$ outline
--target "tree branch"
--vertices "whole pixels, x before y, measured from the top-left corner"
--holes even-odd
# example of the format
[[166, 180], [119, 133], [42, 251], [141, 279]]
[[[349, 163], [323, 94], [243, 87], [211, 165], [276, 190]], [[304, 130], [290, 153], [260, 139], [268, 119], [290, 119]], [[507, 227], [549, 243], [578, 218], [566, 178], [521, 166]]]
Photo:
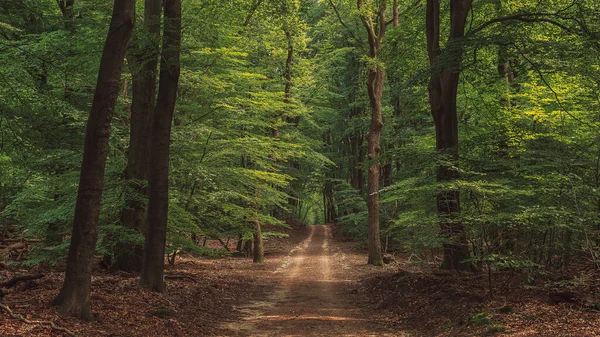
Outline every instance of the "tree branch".
[[523, 13], [519, 14], [515, 14], [501, 17], [490, 20], [482, 24], [476, 28], [471, 30], [467, 32], [466, 36], [472, 36], [490, 26], [496, 23], [500, 23], [510, 21], [518, 21], [531, 23], [536, 22], [547, 22], [559, 27], [564, 30], [572, 32], [573, 30], [557, 21], [550, 19], [551, 16], [558, 17], [557, 14], [551, 13]]
[[263, 0], [257, 0], [255, 4], [251, 7], [249, 12], [247, 15], [243, 24], [244, 27], [249, 25], [253, 15], [260, 5], [262, 4]]
[[338, 20], [343, 27], [347, 30], [349, 34], [354, 40], [360, 44], [364, 43], [363, 42], [355, 36], [351, 29], [345, 24], [340, 15], [332, 0], [330, 0], [328, 1], [331, 8], [332, 8], [338, 19]]

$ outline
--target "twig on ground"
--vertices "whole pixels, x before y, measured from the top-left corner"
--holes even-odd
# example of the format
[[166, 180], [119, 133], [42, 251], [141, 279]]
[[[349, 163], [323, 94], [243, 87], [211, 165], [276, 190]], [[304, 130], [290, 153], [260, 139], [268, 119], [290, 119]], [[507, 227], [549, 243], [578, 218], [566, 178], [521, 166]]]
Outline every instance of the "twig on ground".
[[0, 308], [4, 309], [9, 315], [12, 319], [17, 319], [22, 322], [28, 324], [33, 324], [48, 325], [54, 330], [62, 332], [70, 336], [75, 337], [76, 335], [71, 331], [65, 328], [57, 326], [54, 322], [50, 321], [32, 321], [25, 319], [22, 315], [18, 314], [16, 314], [7, 306], [1, 303], [0, 304]]

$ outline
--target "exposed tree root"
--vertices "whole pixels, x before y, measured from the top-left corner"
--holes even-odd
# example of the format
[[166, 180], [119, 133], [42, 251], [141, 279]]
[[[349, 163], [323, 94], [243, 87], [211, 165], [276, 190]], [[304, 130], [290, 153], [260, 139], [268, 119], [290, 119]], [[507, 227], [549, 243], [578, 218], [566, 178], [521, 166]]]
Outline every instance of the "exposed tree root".
[[59, 331], [71, 336], [75, 337], [76, 335], [71, 331], [65, 328], [57, 326], [54, 322], [50, 321], [32, 321], [25, 319], [22, 315], [16, 314], [7, 306], [1, 303], [0, 304], [0, 308], [4, 309], [9, 315], [11, 318], [20, 320], [22, 322], [28, 324], [35, 324], [46, 325], [50, 326], [53, 330]]

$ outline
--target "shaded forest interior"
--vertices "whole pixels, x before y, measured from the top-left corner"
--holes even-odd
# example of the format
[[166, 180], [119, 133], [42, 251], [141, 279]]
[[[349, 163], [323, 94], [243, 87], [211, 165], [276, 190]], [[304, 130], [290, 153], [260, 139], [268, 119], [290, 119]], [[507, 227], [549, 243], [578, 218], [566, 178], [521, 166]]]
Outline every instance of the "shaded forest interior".
[[[511, 314], [518, 306], [525, 317], [542, 307], [557, 314], [574, 307], [595, 328], [600, 322], [600, 230], [600, 6], [596, 0], [210, 0], [91, 0], [5, 0], [0, 3], [0, 300], [0, 335], [4, 322], [12, 321], [15, 335], [27, 326], [41, 326], [69, 336], [75, 333], [54, 323], [57, 319], [77, 328], [103, 317], [93, 305], [104, 297], [97, 292], [112, 281], [159, 309], [176, 300], [167, 284], [187, 284], [174, 294], [194, 297], [191, 284], [220, 284], [230, 302], [204, 308], [205, 335], [225, 333], [216, 326], [220, 316], [235, 321], [232, 307], [273, 292], [276, 285], [260, 274], [275, 271], [288, 252], [299, 268], [310, 255], [300, 256], [298, 250], [309, 225], [328, 224], [322, 234], [341, 255], [325, 250], [314, 257], [330, 263], [340, 256], [364, 256], [363, 265], [348, 277], [362, 309], [396, 314], [386, 324], [421, 336], [448, 336], [514, 332], [526, 336], [581, 327], [573, 336], [594, 335], [574, 321], [563, 324], [546, 315], [538, 323], [522, 324], [505, 317], [496, 324], [494, 314]], [[41, 289], [33, 304], [13, 307], [23, 296]], [[52, 304], [38, 316], [22, 317], [30, 305], [37, 307]], [[189, 334], [189, 329], [165, 325], [164, 335]], [[176, 323], [178, 316], [167, 310], [152, 316]], [[205, 285], [195, 290], [218, 300]], [[445, 315], [461, 307], [458, 321]], [[100, 305], [114, 316], [119, 307]], [[323, 277], [342, 278], [335, 269]], [[493, 307], [519, 298], [521, 302]], [[433, 309], [422, 312], [408, 305]], [[224, 280], [242, 275], [243, 281]]]

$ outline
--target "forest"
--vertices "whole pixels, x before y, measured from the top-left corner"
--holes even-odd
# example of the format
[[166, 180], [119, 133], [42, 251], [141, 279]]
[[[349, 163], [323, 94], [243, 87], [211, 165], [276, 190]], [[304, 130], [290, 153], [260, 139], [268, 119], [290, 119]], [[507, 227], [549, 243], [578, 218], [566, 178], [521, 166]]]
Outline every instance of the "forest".
[[0, 5], [0, 336], [600, 336], [600, 1], [591, 0], [1, 0]]

